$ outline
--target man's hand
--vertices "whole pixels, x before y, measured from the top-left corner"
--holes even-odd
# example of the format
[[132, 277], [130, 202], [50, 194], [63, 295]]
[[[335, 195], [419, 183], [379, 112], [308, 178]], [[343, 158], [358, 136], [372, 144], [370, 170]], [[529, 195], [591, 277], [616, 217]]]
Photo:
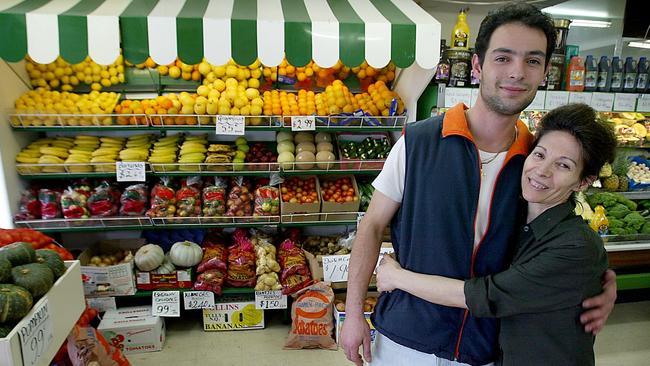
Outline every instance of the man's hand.
[[615, 272], [611, 270], [607, 270], [603, 276], [603, 291], [600, 295], [584, 300], [582, 304], [583, 308], [587, 309], [580, 317], [581, 322], [585, 327], [585, 331], [595, 335], [601, 331], [614, 307], [615, 302], [617, 295], [616, 290], [617, 292], [616, 276]]
[[[341, 332], [340, 341], [345, 353], [347, 359], [359, 366], [363, 366], [363, 360], [364, 358], [367, 363], [371, 362], [370, 337], [370, 328], [362, 313], [361, 316], [346, 317]], [[359, 353], [359, 347], [363, 345], [363, 359]]]
[[397, 288], [397, 283], [396, 279], [401, 267], [399, 263], [389, 255], [383, 255], [379, 265], [376, 270], [377, 286], [377, 290], [381, 292], [389, 292]]

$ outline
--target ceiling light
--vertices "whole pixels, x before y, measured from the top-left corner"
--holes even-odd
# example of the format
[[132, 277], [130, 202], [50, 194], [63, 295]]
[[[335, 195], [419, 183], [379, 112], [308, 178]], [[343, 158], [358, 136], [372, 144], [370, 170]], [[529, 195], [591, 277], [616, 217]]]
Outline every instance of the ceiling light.
[[594, 11], [579, 9], [567, 8], [560, 5], [548, 7], [541, 10], [545, 13], [560, 16], [576, 16], [596, 18], [608, 18], [609, 16], [608, 12], [598, 11]]
[[629, 47], [642, 48], [646, 49], [650, 49], [650, 41], [641, 42], [635, 41], [633, 42], [629, 42], [628, 45]]
[[582, 27], [603, 28], [607, 28], [611, 27], [611, 22], [609, 21], [583, 20], [585, 19], [575, 19], [570, 22], [570, 27]]

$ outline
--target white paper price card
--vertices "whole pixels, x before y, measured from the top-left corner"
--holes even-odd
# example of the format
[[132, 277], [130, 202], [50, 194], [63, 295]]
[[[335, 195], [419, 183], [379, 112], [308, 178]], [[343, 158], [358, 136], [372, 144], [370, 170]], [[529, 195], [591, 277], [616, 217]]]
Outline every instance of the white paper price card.
[[471, 103], [471, 97], [472, 89], [468, 88], [457, 88], [449, 87], [445, 89], [445, 93], [444, 98], [445, 102], [444, 104], [445, 108], [450, 108], [454, 106], [459, 103], [463, 103], [469, 106]]
[[40, 364], [45, 364], [50, 361], [42, 358], [49, 348], [53, 338], [53, 316], [50, 312], [48, 301], [46, 300], [37, 307], [33, 308], [32, 315], [22, 320], [25, 325], [20, 327], [19, 334], [22, 352], [22, 358], [24, 366], [30, 366]]
[[593, 94], [590, 92], [570, 92], [569, 101], [569, 103], [581, 103], [585, 104], [590, 105], [592, 96]]
[[145, 164], [144, 162], [116, 162], [116, 177], [118, 182], [146, 182]]
[[240, 116], [218, 115], [216, 121], [216, 134], [221, 135], [245, 135], [245, 116]]
[[357, 227], [359, 226], [362, 220], [365, 215], [365, 212], [358, 212], [357, 215]]
[[153, 291], [152, 296], [152, 316], [169, 317], [180, 317], [180, 298], [179, 291]]
[[331, 282], [343, 282], [347, 281], [348, 275], [348, 266], [350, 258], [350, 255], [340, 255], [322, 256], [324, 281]]
[[569, 100], [569, 91], [547, 91], [545, 101], [545, 109], [549, 110], [558, 107], [568, 104]]
[[635, 111], [636, 106], [637, 94], [616, 93], [614, 103], [614, 110], [617, 111], [627, 112], [631, 111]]
[[645, 94], [647, 95], [643, 95], [639, 98], [638, 99], [636, 111], [639, 112], [650, 112], [650, 94]]
[[614, 94], [610, 93], [593, 93], [591, 103], [591, 107], [599, 111], [612, 111], [613, 104], [614, 100]]
[[316, 127], [315, 116], [291, 116], [291, 123], [292, 131], [315, 131]]
[[207, 291], [188, 291], [183, 293], [184, 301], [184, 307], [186, 310], [195, 309], [215, 309], [215, 302], [214, 293]]
[[545, 108], [546, 91], [538, 91], [535, 96], [535, 97], [531, 103], [526, 108], [526, 110], [533, 110], [535, 111], [544, 110]]
[[276, 291], [255, 291], [255, 297], [256, 309], [262, 310], [275, 309], [287, 309], [287, 296], [283, 294], [281, 290]]
[[89, 307], [94, 309], [100, 312], [105, 312], [109, 310], [116, 310], [116, 302], [115, 297], [101, 297], [99, 298], [86, 298]]

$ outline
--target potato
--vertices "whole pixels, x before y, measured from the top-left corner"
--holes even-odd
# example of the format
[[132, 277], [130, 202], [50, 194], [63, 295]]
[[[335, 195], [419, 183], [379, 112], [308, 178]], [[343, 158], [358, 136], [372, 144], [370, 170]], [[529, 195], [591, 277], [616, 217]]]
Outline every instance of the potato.
[[90, 260], [90, 264], [95, 266], [100, 264], [102, 261], [101, 257], [97, 256], [92, 256]]

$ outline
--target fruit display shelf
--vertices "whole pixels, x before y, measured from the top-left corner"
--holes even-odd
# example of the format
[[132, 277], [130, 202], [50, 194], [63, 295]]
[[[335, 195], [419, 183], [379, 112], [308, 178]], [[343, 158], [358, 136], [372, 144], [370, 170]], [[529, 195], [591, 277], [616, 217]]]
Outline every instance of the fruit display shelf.
[[[226, 287], [222, 289], [222, 296], [227, 295], [245, 295], [254, 294], [255, 292], [254, 288], [240, 288]], [[149, 290], [139, 290], [131, 297], [142, 298], [146, 298], [152, 296], [153, 291]], [[179, 291], [182, 295], [182, 293], [195, 290], [191, 289], [184, 288], [186, 289], [161, 289], [155, 291]]]
[[[631, 200], [650, 199], [650, 190], [636, 190], [638, 191], [618, 192], [611, 192], [614, 193], [620, 194], [627, 198]], [[602, 192], [607, 192], [606, 190], [594, 188], [590, 188], [587, 193], [590, 194]]]

